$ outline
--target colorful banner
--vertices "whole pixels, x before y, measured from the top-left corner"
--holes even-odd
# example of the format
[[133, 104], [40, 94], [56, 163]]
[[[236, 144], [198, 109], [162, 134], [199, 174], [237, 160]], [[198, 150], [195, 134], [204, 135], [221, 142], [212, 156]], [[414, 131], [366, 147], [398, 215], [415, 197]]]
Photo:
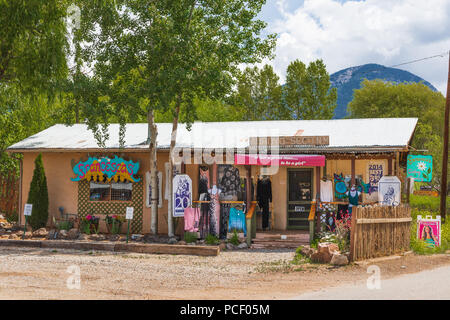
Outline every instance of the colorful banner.
[[321, 155], [282, 155], [260, 154], [236, 154], [235, 157], [234, 164], [239, 165], [259, 165], [282, 166], [293, 166], [297, 167], [310, 166], [318, 166], [323, 167], [325, 164], [325, 156]]
[[117, 181], [121, 180], [122, 181], [126, 180], [132, 182], [139, 182], [141, 178], [135, 178], [134, 175], [139, 171], [139, 163], [125, 160], [116, 156], [112, 159], [106, 157], [98, 159], [100, 158], [89, 157], [87, 161], [80, 162], [74, 166], [73, 171], [77, 178], [71, 178], [71, 180], [76, 182], [84, 179], [91, 180], [91, 178], [96, 181], [104, 181], [105, 176], [108, 183], [112, 180]]
[[408, 155], [407, 160], [407, 178], [414, 178], [414, 182], [431, 182], [432, 178], [432, 171], [433, 163], [431, 154], [427, 156], [419, 155]]
[[433, 248], [441, 245], [441, 220], [439, 215], [433, 220], [431, 216], [427, 216], [423, 220], [421, 215], [417, 215], [417, 238], [425, 242], [429, 248]]

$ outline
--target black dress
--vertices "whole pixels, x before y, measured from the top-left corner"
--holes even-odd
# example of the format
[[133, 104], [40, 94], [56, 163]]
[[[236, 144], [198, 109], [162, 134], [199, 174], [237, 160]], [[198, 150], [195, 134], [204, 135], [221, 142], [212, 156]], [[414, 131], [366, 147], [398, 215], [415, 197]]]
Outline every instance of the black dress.
[[268, 228], [269, 220], [269, 203], [272, 202], [272, 196], [271, 183], [270, 179], [265, 178], [267, 179], [260, 180], [258, 181], [257, 188], [257, 199], [259, 207], [263, 210], [262, 222], [262, 226], [263, 230], [264, 230]]

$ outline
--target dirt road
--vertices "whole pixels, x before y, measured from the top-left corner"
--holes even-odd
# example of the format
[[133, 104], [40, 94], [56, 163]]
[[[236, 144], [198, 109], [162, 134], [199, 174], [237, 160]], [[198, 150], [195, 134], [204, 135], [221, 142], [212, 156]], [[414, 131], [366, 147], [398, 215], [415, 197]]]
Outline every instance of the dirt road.
[[[201, 257], [193, 256], [133, 254], [23, 248], [0, 248], [0, 299], [238, 299], [291, 299], [303, 293], [330, 287], [361, 282], [368, 278], [366, 266], [351, 265], [339, 268], [316, 264], [295, 266], [289, 265], [295, 253], [291, 251], [269, 252], [249, 250], [228, 252], [222, 252], [218, 257]], [[399, 259], [377, 263], [385, 279], [400, 275], [450, 265], [450, 255], [428, 256], [419, 256], [409, 255]], [[76, 288], [77, 268], [80, 273], [80, 289]], [[71, 290], [67, 285], [68, 279]]]

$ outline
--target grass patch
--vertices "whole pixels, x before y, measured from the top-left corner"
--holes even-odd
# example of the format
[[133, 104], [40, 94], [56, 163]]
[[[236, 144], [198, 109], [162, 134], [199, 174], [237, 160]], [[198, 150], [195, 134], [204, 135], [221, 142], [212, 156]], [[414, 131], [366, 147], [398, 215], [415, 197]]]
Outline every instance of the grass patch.
[[205, 239], [205, 243], [209, 245], [217, 245], [221, 242], [220, 241], [217, 236], [210, 234], [208, 234]]
[[234, 230], [233, 233], [232, 237], [228, 240], [228, 242], [236, 246], [238, 246], [240, 243], [238, 234], [236, 230]]
[[187, 232], [185, 232], [184, 235], [184, 240], [186, 243], [190, 243], [198, 241], [197, 240], [197, 233]]
[[[440, 210], [440, 197], [424, 196], [417, 195], [411, 194], [410, 197], [410, 206], [421, 211], [429, 211], [434, 213], [438, 213]], [[449, 213], [450, 205], [450, 196], [448, 196], [446, 200], [447, 200], [447, 214]]]

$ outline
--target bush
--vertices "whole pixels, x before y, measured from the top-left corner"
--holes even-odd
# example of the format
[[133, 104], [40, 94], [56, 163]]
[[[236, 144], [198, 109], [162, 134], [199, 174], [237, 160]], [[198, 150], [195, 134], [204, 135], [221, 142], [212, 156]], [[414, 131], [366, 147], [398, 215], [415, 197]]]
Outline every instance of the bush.
[[73, 228], [73, 222], [71, 221], [58, 221], [56, 224], [56, 228], [59, 230], [67, 230], [67, 231]]
[[41, 154], [39, 154], [35, 161], [35, 167], [28, 197], [28, 203], [33, 205], [32, 209], [32, 213], [28, 220], [33, 230], [35, 230], [46, 226], [48, 218], [48, 208], [49, 204], [48, 195], [47, 183]]
[[216, 245], [220, 243], [220, 241], [217, 236], [210, 234], [208, 234], [205, 239], [205, 243], [209, 245]]
[[197, 233], [187, 232], [185, 232], [184, 235], [184, 240], [187, 244], [188, 243], [196, 242], [197, 238]]
[[239, 238], [238, 234], [236, 230], [233, 231], [233, 236], [229, 239], [229, 243], [230, 243], [236, 246], [240, 244]]

